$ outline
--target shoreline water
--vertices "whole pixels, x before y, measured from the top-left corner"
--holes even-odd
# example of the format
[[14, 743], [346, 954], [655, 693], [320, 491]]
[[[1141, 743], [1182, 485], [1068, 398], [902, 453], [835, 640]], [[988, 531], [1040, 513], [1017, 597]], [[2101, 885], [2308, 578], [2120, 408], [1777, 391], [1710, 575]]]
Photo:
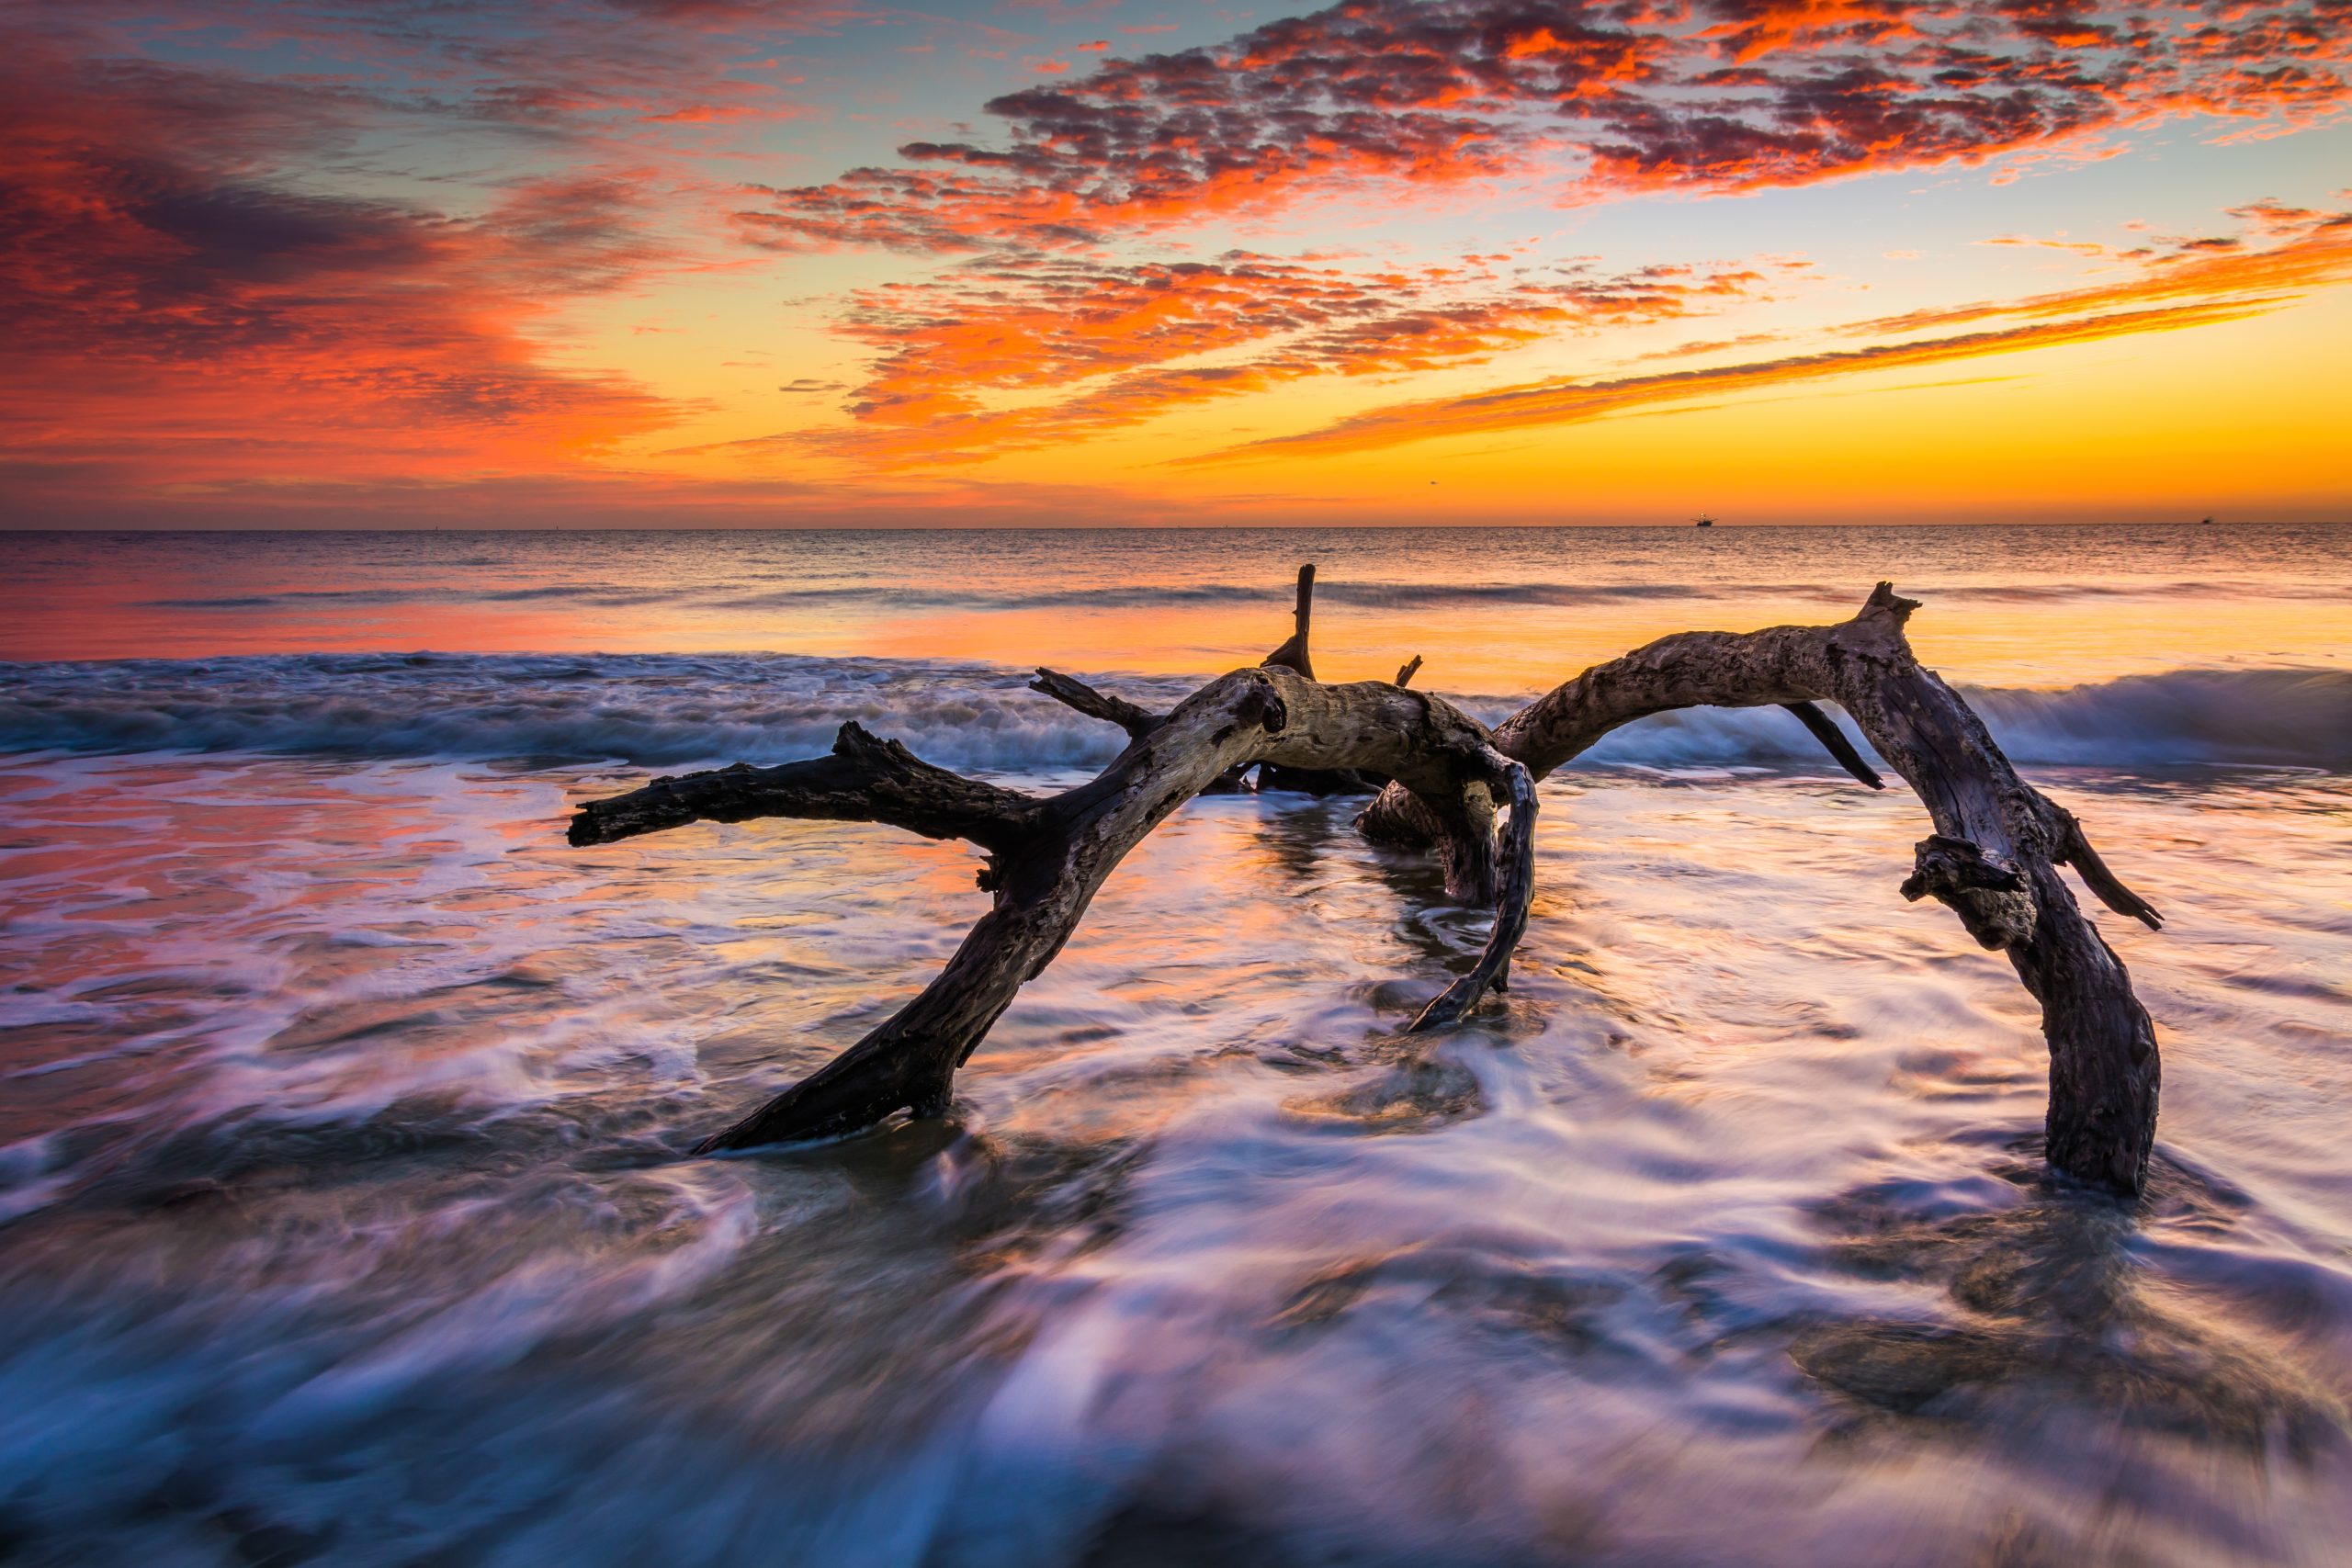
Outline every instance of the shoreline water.
[[1924, 657], [1978, 685], [2068, 684], [2189, 666], [2352, 667], [2352, 526], [2156, 529], [1411, 530], [723, 534], [422, 534], [10, 536], [23, 612], [0, 629], [0, 659], [33, 660], [441, 649], [478, 652], [737, 652], [1048, 664], [1084, 671], [1198, 675], [1254, 660], [1285, 622], [1290, 580], [1302, 558], [1320, 563], [1318, 652], [1342, 678], [1390, 675], [1409, 650], [1449, 691], [1541, 691], [1577, 670], [1675, 630], [1826, 620], [1849, 614], [1881, 578], [1928, 602], [1914, 626]]
[[[118, 660], [61, 665], [0, 665], [0, 754], [226, 753], [688, 766], [778, 762], [826, 752], [840, 724], [855, 721], [906, 743], [933, 762], [1019, 777], [1100, 768], [1124, 743], [1115, 729], [1068, 711], [1028, 689], [1028, 671], [978, 664], [759, 656], [249, 656], [203, 660]], [[2352, 670], [2253, 669], [2165, 671], [2050, 691], [1961, 688], [2015, 761], [2025, 766], [2352, 767]], [[1653, 716], [1608, 736], [1574, 766], [1805, 768], [1821, 763], [1815, 742], [1779, 711], [1702, 709]], [[1159, 709], [1172, 705], [1199, 682], [1190, 678], [1075, 671], [1102, 687]], [[1470, 714], [1496, 723], [1538, 694], [1500, 696], [1444, 693]]]
[[[1438, 1039], [1400, 1030], [1481, 942], [1484, 918], [1439, 904], [1431, 868], [1363, 843], [1347, 803], [1274, 794], [1194, 801], [1144, 844], [971, 1062], [951, 1119], [752, 1159], [684, 1160], [694, 1140], [853, 1041], [931, 976], [985, 904], [967, 850], [857, 825], [763, 821], [570, 850], [567, 807], [681, 761], [807, 755], [850, 716], [940, 760], [1036, 786], [1091, 767], [1116, 739], [1020, 687], [1026, 642], [970, 653], [248, 653], [6, 669], [0, 786], [0, 1540], [30, 1562], [760, 1563], [1124, 1568], [1181, 1562], [1971, 1568], [2045, 1562], [2336, 1564], [2352, 1529], [2352, 1186], [2339, 1147], [2352, 1093], [2352, 767], [2325, 745], [2352, 675], [2307, 618], [2234, 666], [2136, 671], [2131, 661], [2326, 600], [2326, 558], [2151, 649], [2124, 646], [2191, 595], [2050, 593], [1946, 660], [2037, 784], [2083, 815], [2114, 864], [2170, 917], [2163, 933], [2103, 922], [2159, 1026], [2166, 1083], [2151, 1194], [2127, 1206], [2047, 1180], [2036, 1155], [2045, 1067], [2032, 1006], [2001, 960], [1895, 892], [1925, 820], [1913, 800], [1844, 781], [1783, 714], [1709, 714], [1634, 727], [1543, 786], [1535, 908], [1507, 998]], [[1123, 633], [1136, 657], [1070, 667], [1149, 698], [1285, 625], [1282, 580], [1209, 612], [1128, 607], [1094, 628], [1062, 610], [815, 615], [773, 633], [873, 641], [1041, 627], [1068, 653]], [[1498, 671], [1557, 671], [1634, 624], [1547, 605]], [[1395, 608], [1336, 601], [1317, 625], [1339, 661], [1394, 667]], [[707, 628], [695, 584], [842, 567], [720, 553], [659, 616], [673, 643]], [[313, 562], [224, 615], [254, 638], [300, 639]], [[1489, 620], [1427, 649], [1439, 689], [1524, 692], [1546, 678], [1464, 683]], [[2086, 562], [2015, 589], [2203, 581]], [[522, 583], [575, 615], [584, 579], [542, 558]], [[1640, 615], [1745, 603], [1734, 572]], [[1253, 580], [1261, 562], [1209, 559], [1150, 581]], [[2256, 742], [2303, 748], [2284, 766], [2218, 762]], [[966, 595], [1015, 571], [964, 554]], [[449, 584], [379, 559], [396, 593]], [[937, 565], [857, 579], [868, 600]], [[1821, 584], [1858, 560], [1758, 581]], [[208, 581], [142, 597], [232, 596]]]

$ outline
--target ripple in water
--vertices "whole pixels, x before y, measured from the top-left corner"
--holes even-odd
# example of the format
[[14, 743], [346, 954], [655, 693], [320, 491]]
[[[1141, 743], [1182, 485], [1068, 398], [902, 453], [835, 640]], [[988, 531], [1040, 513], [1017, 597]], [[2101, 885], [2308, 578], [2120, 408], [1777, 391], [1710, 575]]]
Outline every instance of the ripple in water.
[[846, 1043], [927, 979], [982, 906], [963, 851], [835, 824], [759, 823], [571, 852], [557, 831], [567, 801], [624, 782], [593, 769], [251, 756], [24, 760], [6, 766], [0, 1201], [0, 1543], [25, 1562], [1048, 1564], [2339, 1562], [2352, 1530], [2352, 1184], [2344, 1170], [2352, 785], [2319, 773], [2055, 777], [2173, 921], [2161, 937], [2109, 927], [2164, 1033], [2168, 1079], [2156, 1182], [2132, 1206], [2046, 1184], [2035, 1154], [2043, 1066], [2030, 1000], [1948, 920], [1894, 897], [1919, 822], [1910, 803], [1783, 772], [1658, 780], [1602, 771], [1547, 784], [1537, 911], [1503, 1006], [1435, 1041], [1398, 1031], [1481, 938], [1478, 918], [1432, 907], [1433, 872], [1364, 847], [1340, 804], [1276, 796], [1196, 801], [1136, 854], [965, 1073], [957, 1120], [752, 1158], [681, 1160], [692, 1140]]

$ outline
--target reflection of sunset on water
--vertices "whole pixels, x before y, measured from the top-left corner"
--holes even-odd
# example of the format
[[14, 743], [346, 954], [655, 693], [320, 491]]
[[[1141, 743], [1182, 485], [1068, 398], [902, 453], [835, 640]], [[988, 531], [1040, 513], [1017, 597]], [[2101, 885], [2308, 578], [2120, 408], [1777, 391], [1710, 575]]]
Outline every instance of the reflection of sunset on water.
[[[914, 1495], [939, 1536], [1005, 1512], [1032, 1539], [1176, 1526], [1106, 1522], [1099, 1453], [1129, 1456], [1112, 1494], [1203, 1495], [1269, 1540], [1510, 1551], [1540, 1511], [1699, 1561], [1858, 1568], [1923, 1539], [1973, 1546], [2015, 1517], [2194, 1561], [2205, 1530], [2165, 1509], [2116, 1518], [2109, 1483], [2124, 1462], [2166, 1490], [2242, 1485], [2208, 1504], [2279, 1547], [2267, 1560], [2322, 1568], [2346, 1525], [2335, 1153], [2346, 1106], [2340, 955], [2352, 823], [2341, 773], [2247, 773], [2157, 784], [2116, 772], [2039, 771], [2131, 852], [2135, 883], [2176, 917], [2165, 933], [2109, 928], [2171, 1033], [2157, 1184], [2131, 1225], [2031, 1177], [2044, 1070], [2029, 999], [1953, 924], [1892, 897], [1920, 821], [1914, 803], [1806, 773], [1570, 772], [1545, 786], [1538, 907], [1508, 996], [1469, 1027], [1432, 1039], [1398, 1030], [1481, 936], [1482, 917], [1436, 904], [1432, 867], [1365, 846], [1343, 800], [1199, 799], [1138, 849], [970, 1064], [953, 1119], [757, 1158], [679, 1162], [671, 1149], [842, 1047], [927, 979], [981, 908], [969, 851], [856, 825], [763, 821], [572, 852], [556, 831], [566, 807], [620, 775], [413, 761], [129, 757], [0, 764], [15, 852], [0, 862], [14, 935], [0, 957], [11, 1089], [0, 1111], [9, 1314], [0, 1379], [22, 1419], [71, 1430], [85, 1365], [125, 1394], [108, 1429], [158, 1446], [204, 1433], [203, 1483], [257, 1518], [333, 1518], [378, 1545], [469, 1536], [535, 1556], [548, 1521], [596, 1520], [571, 1561], [626, 1562], [697, 1526], [724, 1537], [762, 1497], [760, 1540], [831, 1540]], [[148, 1533], [183, 1518], [188, 1485], [49, 1441], [6, 1451], [54, 1492], [156, 1493]], [[46, 1527], [98, 1544], [122, 1539], [103, 1509]], [[2271, 1440], [2299, 1444], [2293, 1486], [2266, 1492]], [[1473, 1493], [1429, 1455], [1480, 1454]]]
[[25, 611], [0, 630], [0, 657], [197, 656], [303, 650], [773, 651], [1194, 676], [1256, 661], [1286, 611], [1287, 582], [1299, 559], [1322, 562], [1317, 660], [1326, 677], [1387, 680], [1415, 652], [1438, 690], [1505, 694], [1543, 690], [1576, 671], [1674, 631], [1815, 622], [1850, 615], [1871, 582], [1888, 577], [1928, 604], [1912, 628], [1923, 654], [1961, 679], [2007, 685], [2064, 684], [2185, 667], [2342, 665], [2352, 649], [2352, 561], [2342, 530], [2175, 526], [2132, 529], [1795, 529], [1155, 533], [584, 535], [533, 543], [501, 535], [130, 536], [105, 546], [105, 572], [80, 570], [88, 545], [58, 536], [17, 542], [17, 570], [30, 592]]

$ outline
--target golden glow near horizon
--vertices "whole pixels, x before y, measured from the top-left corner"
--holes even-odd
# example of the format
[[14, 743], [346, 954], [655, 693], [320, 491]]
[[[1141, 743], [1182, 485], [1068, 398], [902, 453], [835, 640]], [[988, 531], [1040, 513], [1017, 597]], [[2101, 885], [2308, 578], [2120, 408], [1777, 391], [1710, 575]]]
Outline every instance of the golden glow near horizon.
[[2324, 6], [1895, 4], [1526, 5], [1381, 0], [1243, 24], [1137, 6], [970, 8], [920, 18], [744, 0], [684, 6], [486, 4], [379, 28], [356, 0], [293, 6], [204, 0], [160, 18], [129, 8], [22, 4], [6, 13], [12, 226], [1, 284], [12, 335], [0, 497], [17, 525], [1669, 522], [1702, 505], [1748, 522], [2344, 516], [2352, 485], [2335, 422], [2352, 275], [2352, 22]]
[[1409, 652], [1424, 656], [1430, 690], [1523, 695], [1671, 632], [1820, 623], [1851, 614], [1873, 581], [1889, 577], [1925, 604], [1908, 630], [1928, 661], [1973, 685], [2041, 687], [2196, 669], [2326, 670], [2352, 665], [2352, 603], [2329, 566], [2346, 547], [2341, 527], [2178, 525], [2143, 527], [1626, 530], [1497, 529], [1393, 536], [1355, 530], [1237, 532], [1204, 548], [1201, 534], [1160, 533], [1088, 540], [1050, 533], [637, 535], [510, 544], [485, 536], [304, 534], [228, 541], [193, 534], [107, 547], [96, 572], [86, 546], [66, 536], [29, 540], [17, 552], [28, 610], [0, 627], [0, 659], [96, 659], [464, 649], [482, 652], [747, 652], [1055, 668], [1131, 676], [1192, 676], [1255, 663], [1288, 624], [1291, 576], [1301, 552], [1321, 560], [1316, 666], [1328, 680], [1389, 679]]

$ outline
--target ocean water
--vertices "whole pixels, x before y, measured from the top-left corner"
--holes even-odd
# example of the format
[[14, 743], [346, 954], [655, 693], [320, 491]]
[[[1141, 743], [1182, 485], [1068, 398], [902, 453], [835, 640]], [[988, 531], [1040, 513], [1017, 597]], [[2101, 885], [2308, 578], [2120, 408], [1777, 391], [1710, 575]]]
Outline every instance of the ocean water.
[[[33, 1563], [1717, 1564], [2344, 1564], [2352, 1551], [2352, 528], [1740, 530], [1713, 531], [618, 535], [6, 536], [15, 600], [0, 640], [0, 1558]], [[1316, 663], [1328, 679], [1395, 671], [1494, 717], [1587, 664], [1671, 630], [1843, 616], [1882, 576], [1924, 601], [1914, 640], [2170, 920], [2161, 934], [2101, 917], [2156, 1021], [2167, 1070], [2154, 1184], [2135, 1204], [2053, 1185], [2037, 1165], [2045, 1060], [2030, 998], [1941, 911], [1896, 896], [1925, 814], [1846, 781], [1784, 714], [1700, 712], [1634, 725], [1544, 785], [1535, 911], [1507, 997], [1436, 1038], [1400, 1030], [1482, 941], [1484, 918], [1439, 905], [1433, 867], [1363, 845], [1347, 803], [1270, 793], [1193, 802], [1135, 853], [961, 1076], [955, 1115], [819, 1146], [692, 1161], [691, 1143], [849, 1043], [925, 983], [983, 908], [971, 852], [867, 827], [765, 821], [568, 849], [570, 805], [686, 765], [814, 754], [851, 717], [937, 761], [1042, 790], [1099, 767], [1119, 738], [1023, 688], [1038, 662], [1160, 703], [1287, 634], [1290, 572], [1318, 563]]]

